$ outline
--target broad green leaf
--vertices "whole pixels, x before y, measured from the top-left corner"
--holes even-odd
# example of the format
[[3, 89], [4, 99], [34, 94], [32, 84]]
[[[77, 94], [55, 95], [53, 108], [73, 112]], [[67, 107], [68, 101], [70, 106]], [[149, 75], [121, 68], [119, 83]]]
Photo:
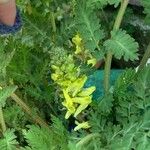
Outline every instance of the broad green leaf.
[[138, 43], [129, 35], [124, 31], [122, 30], [118, 30], [120, 31], [112, 31], [111, 34], [111, 39], [110, 39], [106, 41], [105, 41], [104, 45], [107, 51], [111, 51], [117, 59], [121, 59], [121, 57], [123, 57], [125, 61], [132, 60], [130, 61], [137, 60], [138, 58], [138, 53], [137, 55], [138, 47]]

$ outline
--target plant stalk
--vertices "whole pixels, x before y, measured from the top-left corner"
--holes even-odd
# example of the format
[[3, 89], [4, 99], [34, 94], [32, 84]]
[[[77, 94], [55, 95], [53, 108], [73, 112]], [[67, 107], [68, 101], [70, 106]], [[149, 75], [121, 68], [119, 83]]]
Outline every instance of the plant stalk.
[[[106, 95], [109, 91], [110, 85], [110, 74], [111, 68], [112, 56], [113, 56], [111, 51], [109, 51], [106, 56], [105, 62], [105, 66], [104, 73], [105, 74], [104, 77], [104, 87], [105, 93]], [[114, 30], [118, 30], [120, 27], [121, 23], [123, 19], [123, 17], [124, 15], [129, 2], [129, 0], [122, 0], [120, 8], [114, 24], [113, 29]]]
[[139, 72], [143, 69], [147, 62], [150, 57], [150, 42], [149, 44], [146, 51], [145, 52], [145, 53], [141, 61], [139, 66], [138, 71]]
[[54, 12], [51, 12], [51, 22], [53, 35], [53, 40], [54, 44], [56, 40], [56, 31], [57, 31], [55, 19]]
[[12, 95], [11, 93], [11, 98], [24, 110], [27, 114], [33, 118], [36, 123], [43, 127], [49, 128], [48, 124], [40, 117], [38, 115], [34, 114], [33, 113], [29, 106], [26, 106], [28, 105], [24, 103], [22, 99], [20, 99], [14, 92]]
[[89, 142], [89, 141], [98, 137], [100, 137], [100, 134], [98, 133], [93, 133], [91, 134], [90, 134], [86, 136], [82, 139], [76, 144], [76, 148], [80, 148]]
[[6, 126], [3, 113], [2, 106], [0, 106], [0, 123], [3, 133], [6, 131]]

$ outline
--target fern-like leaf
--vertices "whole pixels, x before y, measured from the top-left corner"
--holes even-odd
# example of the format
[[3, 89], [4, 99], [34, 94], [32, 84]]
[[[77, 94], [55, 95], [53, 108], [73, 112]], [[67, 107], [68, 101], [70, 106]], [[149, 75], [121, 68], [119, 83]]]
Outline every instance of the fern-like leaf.
[[101, 8], [102, 8], [107, 5], [107, 0], [87, 0], [87, 4], [86, 4], [88, 8], [94, 9]]
[[14, 130], [12, 130], [8, 129], [4, 134], [4, 136], [1, 140], [0, 138], [0, 150], [16, 150], [17, 148], [16, 147], [18, 144], [17, 140], [16, 142], [16, 137], [14, 133]]
[[102, 98], [104, 99], [99, 99], [99, 101], [98, 106], [100, 110], [102, 113], [106, 113], [107, 114], [108, 112], [109, 114], [112, 108], [113, 104], [112, 104], [114, 100], [113, 99], [112, 95], [107, 95], [109, 96]]
[[96, 8], [101, 9], [107, 5], [107, 4], [114, 5], [114, 7], [117, 7], [121, 1], [122, 0], [87, 0], [87, 7], [93, 9], [98, 9]]
[[33, 150], [59, 150], [57, 149], [64, 150], [68, 150], [68, 137], [67, 132], [62, 123], [59, 119], [53, 116], [52, 115], [52, 119], [53, 123], [51, 129], [52, 130], [49, 130], [45, 128], [41, 128], [37, 126], [29, 126], [29, 130], [24, 132], [25, 137], [28, 143], [28, 147], [25, 149], [27, 150], [31, 148]]
[[[138, 82], [135, 83], [134, 88], [135, 86], [136, 96], [144, 100], [145, 105], [149, 106], [150, 104], [149, 99], [148, 99], [150, 96], [150, 65], [146, 66], [148, 67], [143, 68], [142, 73], [141, 71], [138, 75]], [[147, 97], [147, 102], [146, 100]]]
[[99, 28], [101, 28], [98, 17], [97, 17], [95, 12], [93, 10], [89, 9], [86, 7], [86, 3], [81, 1], [77, 3], [76, 12], [76, 26], [78, 31], [83, 39], [86, 48], [90, 50], [90, 51], [94, 51], [97, 47], [98, 51], [99, 49], [100, 51], [99, 42], [104, 36], [103, 31]]
[[125, 61], [132, 60], [130, 61], [137, 60], [138, 60], [138, 53], [137, 55], [138, 47], [138, 43], [129, 35], [124, 31], [122, 30], [118, 30], [120, 31], [112, 31], [111, 34], [111, 39], [110, 39], [106, 41], [105, 41], [104, 45], [106, 48], [106, 50], [111, 51], [117, 59], [121, 59], [121, 57], [123, 57]]
[[118, 6], [121, 1], [122, 0], [108, 0], [108, 2], [110, 5], [114, 5], [114, 7], [118, 7]]
[[15, 86], [8, 86], [10, 87], [6, 87], [2, 89], [0, 89], [0, 105], [3, 106], [5, 105], [5, 102], [8, 97], [15, 91], [17, 87]]
[[28, 150], [30, 146], [30, 148], [33, 150], [45, 150], [52, 149], [54, 148], [52, 142], [53, 135], [49, 135], [51, 134], [44, 128], [41, 128], [36, 126], [30, 126], [30, 127], [29, 131], [24, 131], [25, 138], [27, 139], [28, 144], [29, 147], [27, 148]]
[[150, 24], [150, 1], [148, 0], [141, 0], [141, 3], [144, 7], [144, 13], [146, 14], [146, 18], [145, 19], [148, 24]]

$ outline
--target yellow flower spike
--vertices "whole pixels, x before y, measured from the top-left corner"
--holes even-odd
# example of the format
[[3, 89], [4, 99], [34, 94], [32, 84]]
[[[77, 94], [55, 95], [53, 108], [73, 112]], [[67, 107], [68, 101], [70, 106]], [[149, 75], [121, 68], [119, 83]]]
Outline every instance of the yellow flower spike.
[[89, 104], [83, 104], [79, 105], [79, 106], [74, 114], [75, 119], [83, 110], [87, 108]]
[[78, 46], [77, 44], [75, 53], [76, 55], [81, 53], [82, 51], [81, 46]]
[[63, 92], [65, 100], [66, 101], [62, 102], [63, 106], [65, 106], [67, 108], [67, 112], [65, 116], [65, 119], [68, 119], [75, 111], [76, 110], [72, 100], [67, 91], [65, 90], [63, 90]]
[[92, 96], [87, 96], [89, 97], [76, 98], [72, 99], [74, 103], [76, 103], [80, 104], [76, 110], [74, 114], [75, 119], [82, 111], [88, 107], [88, 106], [92, 101]]
[[65, 119], [68, 119], [72, 114], [72, 112], [71, 114], [68, 110], [65, 115]]
[[76, 45], [81, 45], [82, 38], [80, 38], [79, 34], [76, 34], [75, 37], [72, 38], [72, 42]]
[[72, 92], [72, 96], [74, 97], [77, 93], [81, 91], [84, 85], [87, 80], [87, 76], [83, 76], [80, 78], [78, 78], [74, 81], [76, 82], [74, 82], [68, 87], [68, 91], [71, 92]]
[[78, 97], [72, 98], [72, 100], [75, 104], [76, 103], [83, 105], [86, 104], [84, 105], [89, 104], [92, 102], [92, 96], [87, 96], [85, 97]]
[[59, 76], [60, 75], [54, 73], [52, 74], [51, 75], [52, 80], [57, 81], [57, 80]]
[[68, 87], [68, 84], [69, 86], [72, 82], [70, 80], [66, 80], [60, 79], [61, 80], [57, 81], [57, 83], [60, 87], [64, 89]]
[[54, 70], [59, 70], [59, 67], [58, 67], [54, 65], [53, 65], [50, 67]]
[[92, 67], [96, 65], [97, 61], [95, 58], [91, 58], [93, 59], [89, 59], [87, 62], [88, 65], [92, 65]]
[[82, 37], [81, 39], [78, 33], [77, 36], [76, 34], [74, 38], [73, 36], [72, 42], [75, 44], [76, 48], [75, 54], [78, 54], [82, 52], [81, 43], [82, 45]]
[[83, 89], [78, 95], [78, 96], [83, 97], [91, 95], [96, 89], [96, 87], [95, 86], [91, 86], [91, 87]]
[[80, 122], [75, 121], [76, 126], [77, 125], [74, 129], [74, 131], [77, 131], [81, 129], [86, 129], [90, 128], [90, 126], [88, 122], [78, 123]]

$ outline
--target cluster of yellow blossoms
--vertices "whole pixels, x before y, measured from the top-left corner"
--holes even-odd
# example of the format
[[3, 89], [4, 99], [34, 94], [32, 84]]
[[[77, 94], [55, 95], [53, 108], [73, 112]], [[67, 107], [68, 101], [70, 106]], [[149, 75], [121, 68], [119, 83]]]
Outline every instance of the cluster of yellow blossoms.
[[95, 66], [95, 65], [97, 61], [94, 57], [93, 59], [93, 57], [89, 51], [84, 49], [84, 48], [83, 44], [82, 39], [79, 34], [76, 34], [75, 37], [73, 37], [72, 41], [75, 45], [76, 49], [75, 54], [79, 55], [82, 54], [83, 54], [86, 60], [87, 60], [87, 64], [90, 65]]
[[[67, 110], [65, 117], [67, 120], [71, 115], [74, 116], [76, 118], [84, 110], [85, 110], [92, 101], [92, 94], [95, 90], [95, 87], [93, 86], [88, 88], [84, 88], [85, 83], [87, 80], [87, 76], [85, 75], [80, 75], [80, 68], [75, 66], [73, 55], [69, 55], [65, 57], [67, 58], [62, 59], [61, 63], [57, 64], [51, 66], [54, 72], [54, 73], [51, 74], [51, 78], [59, 85], [61, 90], [62, 90], [64, 100], [62, 103], [62, 104]], [[89, 122], [84, 122], [80, 123], [76, 121], [76, 125], [77, 125], [74, 130], [78, 130], [81, 128], [88, 128], [90, 127], [88, 123]]]

